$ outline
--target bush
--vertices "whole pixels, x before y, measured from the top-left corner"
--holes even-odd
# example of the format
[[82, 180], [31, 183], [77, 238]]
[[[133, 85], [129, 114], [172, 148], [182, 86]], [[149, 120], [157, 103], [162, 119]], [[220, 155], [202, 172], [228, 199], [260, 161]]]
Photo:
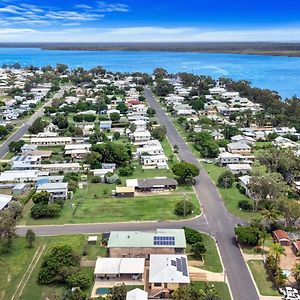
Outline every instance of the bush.
[[234, 175], [229, 171], [225, 171], [219, 176], [218, 181], [218, 185], [219, 187], [227, 189], [227, 188], [231, 188], [234, 182]]
[[199, 242], [202, 242], [203, 240], [201, 233], [198, 231], [190, 228], [186, 228], [186, 226], [184, 229], [186, 241], [188, 244], [192, 245]]
[[109, 184], [117, 183], [119, 179], [118, 175], [116, 174], [111, 173], [107, 173], [105, 176], [105, 182]]
[[245, 210], [252, 210], [253, 208], [253, 204], [252, 204], [247, 200], [241, 200], [240, 202], [239, 200], [238, 206], [240, 209]]
[[237, 237], [240, 242], [246, 245], [253, 246], [257, 246], [260, 238], [260, 230], [256, 227], [249, 225], [251, 226], [237, 226], [235, 229], [235, 233]]
[[245, 195], [246, 194], [246, 190], [242, 185], [241, 187], [240, 183], [237, 183], [236, 186], [240, 193]]
[[87, 288], [90, 284], [91, 282], [91, 278], [85, 272], [81, 271], [78, 272], [67, 277], [66, 281], [70, 288], [74, 287], [78, 287], [83, 290]]
[[195, 207], [193, 203], [189, 200], [182, 200], [178, 202], [175, 207], [175, 211], [174, 211], [176, 215], [181, 216], [186, 216], [192, 214], [193, 211]]
[[45, 217], [44, 218], [58, 217], [60, 215], [61, 211], [61, 206], [58, 204], [35, 204], [31, 209], [31, 217], [35, 219], [41, 218]]
[[133, 175], [134, 172], [134, 168], [131, 166], [124, 166], [126, 167], [121, 167], [119, 170], [120, 177], [121, 176], [129, 176]]
[[34, 204], [48, 204], [48, 203], [50, 199], [50, 193], [46, 191], [43, 191], [39, 192], [33, 195], [32, 200]]
[[99, 176], [93, 176], [91, 180], [92, 183], [100, 183], [101, 180]]

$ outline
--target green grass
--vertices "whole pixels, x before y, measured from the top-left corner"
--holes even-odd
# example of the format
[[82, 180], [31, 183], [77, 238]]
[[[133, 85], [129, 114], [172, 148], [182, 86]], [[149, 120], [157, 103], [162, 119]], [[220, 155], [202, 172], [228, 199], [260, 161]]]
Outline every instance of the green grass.
[[[231, 295], [230, 297], [229, 289], [226, 283], [222, 282], [207, 282], [209, 285], [213, 285], [215, 288], [221, 300], [231, 300]], [[197, 281], [198, 282], [194, 281], [195, 282], [191, 282], [191, 285], [195, 290], [204, 289], [205, 285], [206, 282]]]
[[252, 260], [253, 261], [248, 261], [248, 265], [254, 278], [258, 288], [261, 295], [268, 296], [280, 296], [280, 295], [276, 288], [273, 287], [273, 284], [268, 275], [264, 267], [263, 266], [262, 261]]
[[34, 254], [40, 243], [38, 240], [35, 244], [35, 248], [30, 249], [26, 247], [26, 243], [24, 238], [19, 238], [19, 237], [13, 240], [12, 246], [8, 253], [0, 252], [0, 270], [1, 268], [0, 277], [0, 299], [3, 300], [10, 299], [14, 293], [17, 285], [21, 279], [31, 261]]
[[10, 160], [13, 156], [17, 155], [15, 153], [8, 151], [10, 152], [7, 152], [3, 158], [5, 160]]
[[[218, 189], [224, 201], [226, 206], [230, 213], [236, 216], [242, 218], [240, 219], [250, 220], [254, 218], [258, 218], [261, 214], [258, 212], [254, 213], [251, 211], [243, 211], [239, 209], [238, 205], [239, 201], [244, 200], [251, 201], [247, 196], [240, 193], [236, 186], [236, 183], [234, 183], [233, 187], [227, 189], [219, 188]], [[218, 165], [202, 163], [202, 165], [211, 178], [215, 183], [217, 182], [218, 178], [223, 172], [227, 170], [226, 168], [217, 166]]]
[[222, 272], [223, 270], [218, 251], [217, 250], [216, 244], [214, 240], [211, 236], [208, 235], [203, 233], [202, 236], [204, 244], [205, 244], [206, 252], [204, 256], [204, 264], [203, 269], [213, 272]]
[[[139, 221], [152, 220], [178, 220], [183, 218], [174, 214], [174, 209], [177, 202], [183, 199], [183, 193], [178, 193], [174, 192], [169, 195], [159, 195], [155, 194], [151, 196], [128, 198], [119, 198], [111, 197], [109, 190], [105, 196], [103, 188], [101, 193], [101, 184], [90, 184], [88, 189], [79, 190], [75, 193], [73, 201], [67, 200], [63, 209], [60, 217], [51, 219], [45, 219], [33, 220], [30, 216], [30, 209], [32, 205], [31, 200], [25, 207], [21, 224], [40, 225], [44, 224], [87, 223]], [[199, 203], [194, 193], [190, 193], [186, 195], [186, 199], [190, 199], [194, 204], [196, 208], [193, 214], [187, 217], [188, 218], [198, 215], [200, 212]], [[73, 202], [75, 207], [79, 202], [79, 200], [82, 200], [73, 216], [74, 208], [72, 205]]]

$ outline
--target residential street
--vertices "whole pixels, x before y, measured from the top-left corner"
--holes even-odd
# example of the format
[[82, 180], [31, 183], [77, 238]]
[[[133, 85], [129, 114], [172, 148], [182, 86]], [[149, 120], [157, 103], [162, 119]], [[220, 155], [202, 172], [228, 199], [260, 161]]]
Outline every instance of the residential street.
[[[221, 198], [216, 187], [206, 172], [202, 168], [200, 174], [196, 179], [195, 190], [201, 203], [203, 211], [208, 222], [209, 232], [216, 238], [229, 281], [233, 296], [235, 300], [255, 300], [259, 298], [250, 276], [248, 270], [236, 241], [234, 234], [234, 226], [241, 221], [230, 214], [229, 214], [222, 199]], [[180, 159], [200, 166], [199, 162], [188, 148], [185, 142], [174, 126], [174, 125], [155, 99], [149, 89], [145, 89], [145, 96], [150, 106], [156, 110], [156, 116], [160, 124], [164, 124], [167, 129], [167, 135], [172, 145], [178, 145], [179, 149], [178, 155]]]
[[53, 98], [60, 98], [68, 87], [64, 86], [56, 93], [52, 99], [47, 102], [38, 110], [27, 120], [25, 122], [22, 126], [5, 141], [0, 147], [0, 157], [3, 158], [9, 150], [9, 145], [12, 141], [16, 141], [20, 140], [27, 131], [28, 129], [36, 119], [44, 115], [44, 107], [47, 105], [51, 104]]
[[[200, 217], [190, 220], [175, 222], [171, 221], [155, 222], [104, 223], [102, 224], [78, 224], [56, 225], [34, 226], [19, 226], [17, 230], [17, 234], [24, 235], [28, 227], [35, 229], [34, 230], [37, 235], [48, 235], [90, 233], [107, 232], [111, 230], [149, 230], [157, 228], [181, 228], [185, 226], [191, 227], [199, 230], [211, 233], [216, 239], [219, 247], [234, 299], [237, 300], [255, 300], [259, 298], [235, 238], [234, 233], [234, 229], [235, 225], [242, 221], [228, 213], [224, 203], [220, 196], [216, 187], [205, 171], [201, 169], [200, 175], [196, 178], [195, 191], [201, 203], [203, 213]], [[179, 149], [178, 155], [180, 159], [187, 161], [200, 166], [199, 162], [191, 152], [169, 118], [152, 95], [150, 90], [146, 88], [145, 95], [150, 106], [156, 110], [156, 116], [161, 124], [165, 124], [167, 128], [167, 135], [172, 145], [178, 145]], [[18, 131], [9, 139], [10, 141], [20, 139], [27, 129], [22, 127], [22, 134]], [[43, 112], [41, 108], [24, 126], [29, 127], [34, 118], [40, 116]], [[9, 143], [0, 147], [0, 153], [2, 156], [5, 151], [4, 147], [8, 147]]]

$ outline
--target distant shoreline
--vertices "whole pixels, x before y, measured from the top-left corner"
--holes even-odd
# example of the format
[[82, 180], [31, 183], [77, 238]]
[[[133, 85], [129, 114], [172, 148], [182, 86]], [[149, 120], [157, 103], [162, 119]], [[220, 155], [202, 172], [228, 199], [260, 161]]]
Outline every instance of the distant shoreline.
[[300, 43], [278, 43], [256, 42], [252, 42], [204, 43], [198, 43], [193, 43], [0, 43], [0, 48], [38, 48], [42, 50], [65, 51], [141, 51], [148, 51], [152, 52], [156, 51], [169, 52], [212, 53], [235, 54], [255, 55], [274, 56], [300, 57]]

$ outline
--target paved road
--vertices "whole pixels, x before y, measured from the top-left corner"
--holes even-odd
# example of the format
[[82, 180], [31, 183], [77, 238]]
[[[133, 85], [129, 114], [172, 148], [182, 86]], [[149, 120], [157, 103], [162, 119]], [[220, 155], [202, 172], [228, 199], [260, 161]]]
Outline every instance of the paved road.
[[234, 226], [241, 221], [228, 212], [222, 199], [220, 196], [216, 187], [206, 172], [201, 167], [199, 162], [189, 149], [187, 145], [181, 136], [177, 131], [172, 122], [160, 106], [153, 96], [150, 90], [146, 88], [145, 93], [146, 99], [150, 106], [156, 110], [156, 116], [161, 124], [165, 124], [167, 131], [167, 135], [172, 145], [178, 145], [179, 151], [178, 155], [180, 159], [194, 164], [200, 166], [200, 175], [196, 178], [195, 189], [197, 195], [200, 200], [205, 218], [208, 222], [209, 232], [216, 238], [231, 288], [233, 296], [235, 300], [253, 300], [260, 299], [251, 279], [250, 275], [234, 236]]
[[[236, 242], [234, 235], [234, 226], [241, 221], [237, 218], [228, 213], [223, 201], [220, 196], [217, 189], [205, 171], [201, 169], [200, 175], [196, 178], [195, 191], [201, 202], [203, 213], [201, 216], [190, 220], [175, 222], [170, 221], [156, 222], [131, 222], [127, 223], [83, 224], [52, 225], [38, 226], [19, 226], [17, 230], [17, 234], [24, 235], [28, 227], [33, 228], [37, 235], [51, 235], [107, 232], [111, 230], [149, 230], [159, 228], [181, 228], [185, 226], [211, 233], [217, 240], [234, 299], [237, 300], [257, 300], [259, 297], [254, 286], [247, 268]], [[156, 110], [156, 115], [160, 123], [166, 125], [168, 137], [172, 145], [178, 145], [179, 149], [178, 155], [180, 159], [196, 164], [201, 168], [199, 162], [194, 156], [188, 148], [185, 142], [175, 128], [171, 121], [153, 97], [150, 90], [146, 89], [145, 94], [147, 100], [150, 106]], [[0, 149], [0, 155], [2, 149], [3, 145]]]
[[38, 110], [14, 133], [0, 146], [0, 157], [3, 158], [9, 150], [9, 144], [13, 141], [19, 141], [27, 131], [34, 121], [38, 118], [44, 115], [44, 107], [51, 104], [53, 98], [61, 98], [65, 90], [69, 88], [70, 87], [64, 86], [56, 93], [52, 99], [47, 102]]

